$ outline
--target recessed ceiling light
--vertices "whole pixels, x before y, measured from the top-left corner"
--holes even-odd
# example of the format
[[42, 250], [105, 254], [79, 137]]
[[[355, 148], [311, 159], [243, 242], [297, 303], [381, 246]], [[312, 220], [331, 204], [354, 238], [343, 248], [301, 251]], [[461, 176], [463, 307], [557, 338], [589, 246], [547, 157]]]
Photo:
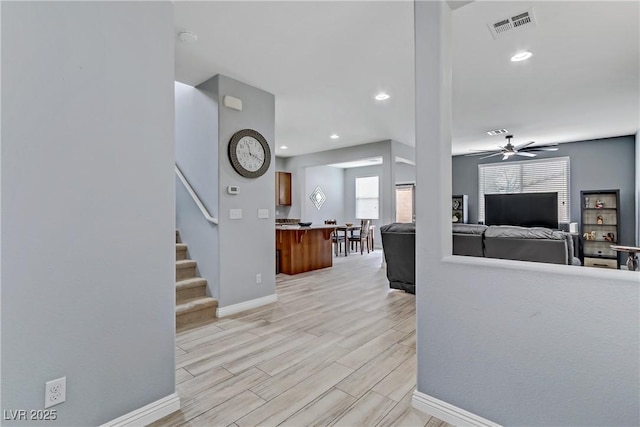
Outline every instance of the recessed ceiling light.
[[285, 150], [288, 149], [288, 147], [284, 145], [280, 146], [280, 150], [281, 149]]
[[375, 96], [375, 99], [380, 101], [389, 99], [390, 97], [387, 93], [381, 92]]
[[183, 42], [188, 43], [194, 43], [198, 40], [198, 36], [195, 33], [187, 31], [183, 31], [178, 34], [179, 39]]
[[523, 51], [525, 52], [520, 52], [511, 57], [511, 61], [514, 62], [525, 61], [523, 60], [529, 59], [532, 55], [532, 53], [527, 51]]
[[339, 137], [339, 135], [335, 134], [330, 135], [330, 138], [333, 139], [338, 139]]

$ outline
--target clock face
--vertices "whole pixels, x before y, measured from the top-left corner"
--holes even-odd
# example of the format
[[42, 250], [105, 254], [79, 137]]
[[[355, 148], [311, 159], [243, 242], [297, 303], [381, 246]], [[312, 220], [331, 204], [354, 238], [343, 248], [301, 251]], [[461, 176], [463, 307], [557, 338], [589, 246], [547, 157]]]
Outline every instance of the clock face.
[[258, 171], [265, 161], [265, 153], [264, 149], [258, 140], [250, 136], [245, 136], [239, 140], [236, 149], [236, 155], [240, 164], [241, 164], [243, 168], [251, 172]]
[[248, 178], [256, 178], [263, 175], [268, 170], [271, 159], [271, 152], [268, 144], [265, 138], [259, 133], [250, 129], [245, 129], [235, 133], [229, 143], [229, 159], [234, 169], [241, 175]]

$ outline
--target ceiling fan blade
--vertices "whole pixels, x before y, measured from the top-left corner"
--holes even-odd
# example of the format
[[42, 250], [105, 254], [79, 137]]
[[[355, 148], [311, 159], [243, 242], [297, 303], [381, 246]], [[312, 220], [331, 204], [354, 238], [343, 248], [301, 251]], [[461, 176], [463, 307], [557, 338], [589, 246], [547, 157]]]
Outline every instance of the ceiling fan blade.
[[503, 154], [503, 158], [502, 159], [503, 161], [509, 159], [510, 156], [506, 154]]
[[489, 154], [495, 152], [493, 151], [478, 151], [480, 152], [472, 153], [465, 154], [465, 156], [476, 156]]
[[479, 158], [482, 159], [483, 159], [496, 156], [499, 155], [503, 155], [503, 153], [501, 152], [497, 152], [499, 153], [495, 153]]
[[529, 152], [515, 152], [514, 154], [516, 155], [528, 157], [536, 157], [536, 154]]
[[514, 147], [514, 151], [515, 150], [517, 151], [528, 146], [534, 143], [534, 141], [529, 141], [531, 142], [521, 144]]
[[523, 150], [526, 152], [547, 151], [557, 151], [558, 149], [559, 148], [549, 147], [531, 147], [533, 148]]
[[541, 148], [556, 147], [559, 145], [556, 143], [552, 143], [550, 144], [545, 144], [534, 146], [529, 147], [525, 148], [525, 150]]

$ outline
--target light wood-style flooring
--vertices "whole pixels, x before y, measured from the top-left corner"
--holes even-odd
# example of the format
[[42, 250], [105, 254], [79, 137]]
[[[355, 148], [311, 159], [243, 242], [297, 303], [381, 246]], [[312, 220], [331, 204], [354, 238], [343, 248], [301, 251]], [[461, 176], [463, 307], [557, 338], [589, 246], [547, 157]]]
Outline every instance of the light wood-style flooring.
[[380, 268], [381, 250], [369, 254], [335, 257], [332, 268], [291, 276], [278, 274], [276, 287], [278, 302], [176, 333], [176, 388], [181, 400], [181, 410], [158, 421], [152, 426], [329, 426], [449, 426], [443, 422], [411, 408], [411, 398], [416, 382], [415, 331], [415, 296], [401, 291], [390, 291], [384, 269]]

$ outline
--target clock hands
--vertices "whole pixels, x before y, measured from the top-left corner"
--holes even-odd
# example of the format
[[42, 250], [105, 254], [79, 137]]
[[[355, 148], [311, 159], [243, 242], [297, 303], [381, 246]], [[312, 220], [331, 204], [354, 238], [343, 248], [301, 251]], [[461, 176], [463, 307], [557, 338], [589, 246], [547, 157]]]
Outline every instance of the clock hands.
[[249, 155], [255, 158], [260, 161], [264, 160], [263, 159], [263, 158], [258, 155], [254, 154], [252, 150], [252, 146], [250, 145], [248, 146], [249, 150]]

